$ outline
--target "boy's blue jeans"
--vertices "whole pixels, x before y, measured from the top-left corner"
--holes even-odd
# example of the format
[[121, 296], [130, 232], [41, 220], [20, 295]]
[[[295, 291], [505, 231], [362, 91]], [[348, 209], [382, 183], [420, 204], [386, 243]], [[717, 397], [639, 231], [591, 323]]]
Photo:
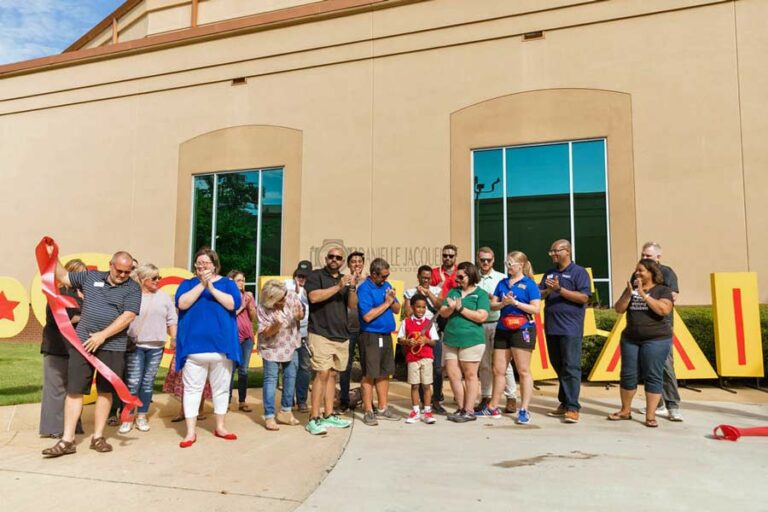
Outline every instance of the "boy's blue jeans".
[[621, 358], [620, 387], [629, 391], [636, 389], [640, 378], [644, 379], [646, 393], [652, 393], [661, 394], [664, 366], [672, 346], [672, 338], [666, 338], [661, 340], [645, 341], [632, 341], [622, 337], [620, 342]]
[[283, 368], [283, 387], [281, 399], [281, 411], [290, 412], [292, 407], [295, 387], [299, 356], [298, 351], [294, 351], [290, 362], [277, 362], [265, 360], [263, 362], [264, 379], [263, 384], [263, 394], [264, 416], [267, 419], [275, 417], [275, 400], [279, 369]]
[[137, 347], [134, 352], [126, 353], [126, 383], [129, 390], [132, 395], [137, 395], [142, 402], [142, 406], [138, 408], [138, 413], [143, 414], [147, 414], [152, 397], [154, 381], [163, 355], [163, 347], [157, 348], [145, 348]]

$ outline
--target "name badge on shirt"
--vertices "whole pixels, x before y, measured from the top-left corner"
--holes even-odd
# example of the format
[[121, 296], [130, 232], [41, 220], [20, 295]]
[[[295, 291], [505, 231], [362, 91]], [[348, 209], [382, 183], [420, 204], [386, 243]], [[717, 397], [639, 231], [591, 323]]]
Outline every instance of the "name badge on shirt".
[[518, 288], [524, 290], [526, 289], [526, 285], [524, 284], [520, 284], [519, 283]]
[[97, 282], [94, 282], [94, 287], [104, 287], [104, 282], [99, 281], [95, 281]]
[[379, 336], [378, 341], [379, 348], [383, 348], [383, 339], [384, 338], [380, 337]]

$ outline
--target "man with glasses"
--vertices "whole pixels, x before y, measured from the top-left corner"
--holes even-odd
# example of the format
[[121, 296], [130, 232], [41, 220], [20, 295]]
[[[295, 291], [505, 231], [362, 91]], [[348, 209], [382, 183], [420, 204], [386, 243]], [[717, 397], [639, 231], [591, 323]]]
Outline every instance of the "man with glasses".
[[[679, 408], [680, 398], [677, 380], [674, 368], [674, 360], [673, 351], [669, 352], [663, 371], [662, 398], [657, 409], [657, 414], [666, 415], [670, 421], [682, 422], [683, 418]], [[650, 259], [659, 263], [664, 280], [663, 284], [672, 290], [672, 299], [674, 304], [679, 293], [678, 279], [673, 269], [660, 263], [662, 252], [660, 244], [653, 242], [648, 242], [643, 245], [641, 259]], [[665, 321], [673, 324], [674, 314], [665, 317]], [[634, 282], [634, 274], [629, 281]], [[640, 412], [645, 413], [644, 408]]]
[[[350, 408], [350, 394], [351, 372], [356, 348], [358, 344], [360, 325], [358, 314], [356, 309], [348, 311], [348, 318], [350, 335], [349, 344], [349, 353], [347, 367], [340, 375], [339, 379], [340, 383], [340, 390], [339, 411], [344, 412]], [[364, 270], [364, 253], [357, 251], [353, 251], [347, 257], [347, 266], [351, 275], [354, 279], [352, 286], [357, 287], [365, 281]]]
[[[129, 253], [121, 251], [114, 254], [110, 260], [108, 273], [94, 270], [68, 273], [57, 260], [55, 272], [56, 281], [64, 285], [82, 291], [84, 297], [80, 320], [76, 327], [76, 332], [85, 349], [104, 363], [119, 376], [123, 374], [125, 362], [125, 351], [128, 343], [127, 332], [129, 325], [139, 313], [141, 302], [141, 287], [130, 276], [133, 269], [133, 259]], [[43, 456], [52, 457], [75, 453], [75, 429], [83, 407], [83, 395], [90, 392], [94, 369], [77, 350], [70, 346], [69, 351], [67, 391], [64, 410], [64, 432], [62, 438], [53, 447], [43, 450]], [[98, 393], [94, 413], [94, 431], [89, 448], [101, 453], [112, 451], [112, 446], [105, 441], [104, 432], [112, 401], [112, 386], [101, 374], [97, 374], [96, 383]]]
[[447, 244], [442, 249], [442, 266], [432, 268], [432, 274], [430, 284], [432, 286], [440, 286], [442, 289], [442, 296], [445, 297], [449, 291], [457, 286], [455, 276], [457, 267], [456, 260], [458, 251], [456, 246], [452, 244]]
[[[483, 325], [485, 333], [486, 347], [479, 369], [479, 375], [481, 386], [481, 402], [474, 410], [481, 415], [491, 399], [493, 384], [493, 367], [494, 339], [496, 327], [501, 312], [491, 310]], [[492, 298], [499, 282], [506, 278], [505, 274], [497, 271], [493, 268], [495, 261], [494, 251], [489, 247], [485, 246], [478, 249], [476, 256], [476, 264], [478, 268], [480, 280], [478, 286], [488, 293]], [[507, 368], [505, 394], [507, 400], [505, 412], [510, 413], [516, 412], [516, 385], [514, 377], [514, 371], [511, 361]]]
[[[360, 322], [360, 331], [359, 344], [361, 364], [363, 373], [362, 384], [362, 396], [364, 411], [363, 422], [371, 427], [378, 424], [377, 419], [396, 421], [400, 419], [388, 406], [388, 387], [390, 375], [394, 374], [395, 366], [392, 333], [396, 327], [394, 314], [399, 314], [400, 306], [393, 288], [387, 281], [390, 274], [390, 265], [382, 258], [376, 258], [371, 263], [369, 277], [358, 287], [358, 310]], [[378, 399], [378, 408], [374, 414], [372, 394], [375, 386]]]
[[581, 378], [581, 355], [585, 306], [591, 295], [591, 284], [589, 276], [584, 268], [571, 261], [571, 243], [567, 240], [562, 239], [554, 242], [548, 252], [555, 266], [546, 271], [539, 285], [545, 302], [544, 328], [550, 360], [558, 376], [559, 384], [558, 398], [560, 403], [556, 409], [548, 413], [549, 416], [563, 418], [566, 423], [578, 423], [580, 406], [579, 401]]
[[[348, 359], [348, 347], [350, 335], [348, 324], [348, 309], [357, 309], [357, 297], [353, 275], [344, 275], [340, 271], [344, 258], [341, 249], [334, 247], [327, 252], [325, 267], [310, 272], [305, 285], [310, 304], [310, 311], [308, 329], [308, 340], [312, 354], [311, 359], [312, 369], [316, 372], [312, 387], [310, 420], [305, 428], [312, 435], [327, 434], [327, 428], [348, 428], [352, 422], [334, 415], [333, 406], [337, 373], [346, 370]], [[324, 416], [320, 415], [320, 404], [324, 404]]]

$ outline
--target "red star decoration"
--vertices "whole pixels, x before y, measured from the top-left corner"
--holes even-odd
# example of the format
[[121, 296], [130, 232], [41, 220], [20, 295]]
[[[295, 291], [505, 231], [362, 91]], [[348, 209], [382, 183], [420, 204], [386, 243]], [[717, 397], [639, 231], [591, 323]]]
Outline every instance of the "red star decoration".
[[20, 302], [8, 300], [5, 295], [6, 292], [0, 291], [0, 320], [4, 319], [8, 319], [12, 321], [15, 321], [14, 313], [13, 312], [16, 307]]

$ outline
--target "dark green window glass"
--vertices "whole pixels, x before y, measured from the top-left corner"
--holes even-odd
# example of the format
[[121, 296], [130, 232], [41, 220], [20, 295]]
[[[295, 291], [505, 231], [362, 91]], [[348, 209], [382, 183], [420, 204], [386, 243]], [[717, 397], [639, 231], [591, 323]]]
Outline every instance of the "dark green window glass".
[[264, 170], [262, 174], [261, 238], [260, 275], [280, 275], [281, 243], [283, 189], [283, 170]]
[[216, 250], [220, 257], [223, 275], [234, 269], [243, 271], [247, 282], [253, 282], [256, 278], [256, 253], [258, 232], [259, 184], [259, 171], [218, 174], [218, 182], [216, 208]]
[[212, 246], [211, 234], [212, 230], [213, 192], [214, 187], [213, 182], [213, 177], [212, 175], [194, 177], [193, 202], [192, 231], [192, 237], [190, 260], [199, 248], [205, 246]]
[[494, 249], [496, 270], [503, 271], [504, 265], [504, 226], [503, 203], [503, 150], [499, 149], [475, 151], [473, 155], [473, 161], [474, 179], [473, 183], [474, 193], [474, 200], [475, 248], [486, 246]]

